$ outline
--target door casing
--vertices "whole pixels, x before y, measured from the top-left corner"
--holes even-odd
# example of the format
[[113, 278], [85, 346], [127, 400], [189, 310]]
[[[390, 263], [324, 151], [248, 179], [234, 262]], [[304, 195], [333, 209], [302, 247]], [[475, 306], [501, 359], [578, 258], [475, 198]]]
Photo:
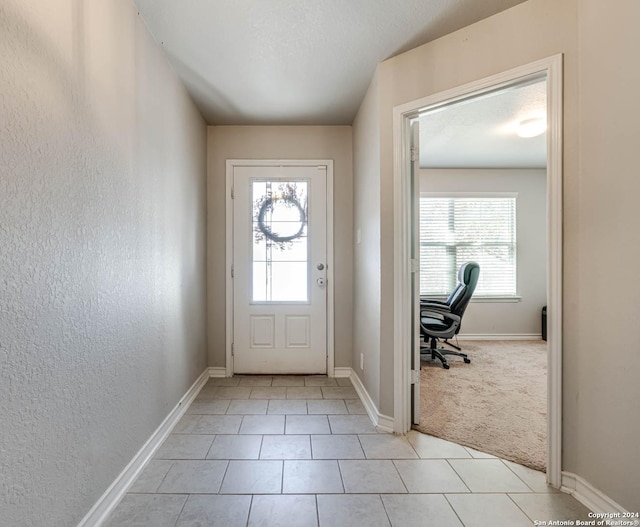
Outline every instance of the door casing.
[[234, 313], [232, 269], [233, 265], [233, 176], [235, 167], [245, 166], [267, 166], [271, 167], [286, 166], [307, 166], [326, 167], [326, 230], [327, 251], [326, 256], [327, 272], [326, 276], [327, 300], [327, 375], [332, 378], [335, 372], [334, 285], [334, 271], [333, 200], [333, 160], [321, 159], [264, 159], [260, 160], [250, 159], [227, 159], [226, 164], [226, 297], [226, 353], [225, 374], [228, 378], [233, 376], [233, 321]]
[[548, 334], [547, 382], [548, 390], [547, 435], [548, 439], [547, 460], [547, 482], [558, 489], [561, 485], [562, 473], [561, 455], [562, 441], [562, 230], [563, 222], [562, 191], [562, 120], [563, 112], [562, 55], [558, 54], [473, 82], [397, 106], [393, 111], [394, 163], [394, 432], [405, 434], [411, 427], [411, 317], [412, 302], [410, 249], [411, 231], [410, 202], [411, 198], [410, 123], [422, 110], [433, 109], [482, 94], [536, 75], [546, 76], [547, 84], [547, 286], [548, 314], [547, 322]]

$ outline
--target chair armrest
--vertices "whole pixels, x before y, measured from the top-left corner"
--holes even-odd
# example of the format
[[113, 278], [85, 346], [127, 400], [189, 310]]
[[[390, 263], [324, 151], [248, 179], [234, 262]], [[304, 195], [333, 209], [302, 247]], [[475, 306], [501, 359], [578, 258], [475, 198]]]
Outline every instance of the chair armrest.
[[443, 321], [446, 319], [450, 320], [454, 322], [460, 323], [461, 317], [448, 311], [436, 310], [421, 309], [420, 313], [420, 317], [422, 320], [422, 317], [435, 318]]
[[461, 321], [461, 317], [458, 315], [451, 313], [443, 313], [444, 317], [453, 321], [456, 322], [460, 323]]
[[421, 301], [420, 306], [421, 313], [423, 310], [437, 312], [439, 313], [450, 312], [450, 306], [443, 304], [438, 303], [426, 302]]
[[442, 305], [449, 305], [444, 301], [438, 300], [425, 297], [420, 297], [420, 302], [423, 303], [433, 304]]

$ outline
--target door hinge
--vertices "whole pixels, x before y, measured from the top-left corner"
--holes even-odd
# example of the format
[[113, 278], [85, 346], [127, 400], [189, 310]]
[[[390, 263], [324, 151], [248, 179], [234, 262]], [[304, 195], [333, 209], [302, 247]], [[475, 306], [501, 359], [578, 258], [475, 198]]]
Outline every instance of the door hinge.
[[231, 354], [233, 358], [234, 355], [234, 343], [231, 343]]
[[234, 267], [232, 264], [231, 269], [231, 278], [234, 278]]
[[234, 188], [232, 185], [231, 190], [231, 198], [233, 201], [234, 197]]
[[412, 258], [411, 260], [410, 258], [410, 271], [413, 273], [419, 272], [419, 261], [416, 259]]
[[419, 381], [419, 374], [420, 374], [419, 370], [411, 370], [411, 384], [417, 384]]
[[410, 149], [410, 159], [413, 163], [414, 162], [418, 160], [419, 152], [417, 147], [415, 146], [411, 146]]

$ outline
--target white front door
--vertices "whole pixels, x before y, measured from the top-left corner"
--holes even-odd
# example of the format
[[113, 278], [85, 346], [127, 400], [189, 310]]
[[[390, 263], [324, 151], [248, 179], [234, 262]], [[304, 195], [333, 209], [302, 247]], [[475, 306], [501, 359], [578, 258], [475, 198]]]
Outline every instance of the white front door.
[[263, 373], [276, 374], [291, 373], [322, 374], [327, 372], [327, 166], [233, 166], [233, 373]]

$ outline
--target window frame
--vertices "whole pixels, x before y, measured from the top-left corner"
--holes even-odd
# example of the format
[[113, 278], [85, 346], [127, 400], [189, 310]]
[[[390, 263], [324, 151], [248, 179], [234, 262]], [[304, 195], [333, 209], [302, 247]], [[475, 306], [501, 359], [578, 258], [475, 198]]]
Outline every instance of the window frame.
[[[470, 301], [473, 303], [510, 303], [521, 302], [522, 298], [518, 291], [518, 241], [517, 230], [518, 192], [487, 192], [479, 191], [475, 192], [463, 191], [439, 192], [421, 191], [419, 195], [420, 202], [424, 198], [436, 198], [461, 199], [468, 198], [489, 199], [494, 198], [515, 199], [514, 222], [514, 267], [515, 293], [512, 295], [507, 294], [485, 295], [474, 294]], [[423, 295], [438, 300], [445, 300], [449, 294], [427, 294]], [[419, 229], [419, 237], [421, 238], [421, 232]], [[421, 240], [419, 244], [421, 247]], [[453, 271], [456, 273], [457, 269]]]

